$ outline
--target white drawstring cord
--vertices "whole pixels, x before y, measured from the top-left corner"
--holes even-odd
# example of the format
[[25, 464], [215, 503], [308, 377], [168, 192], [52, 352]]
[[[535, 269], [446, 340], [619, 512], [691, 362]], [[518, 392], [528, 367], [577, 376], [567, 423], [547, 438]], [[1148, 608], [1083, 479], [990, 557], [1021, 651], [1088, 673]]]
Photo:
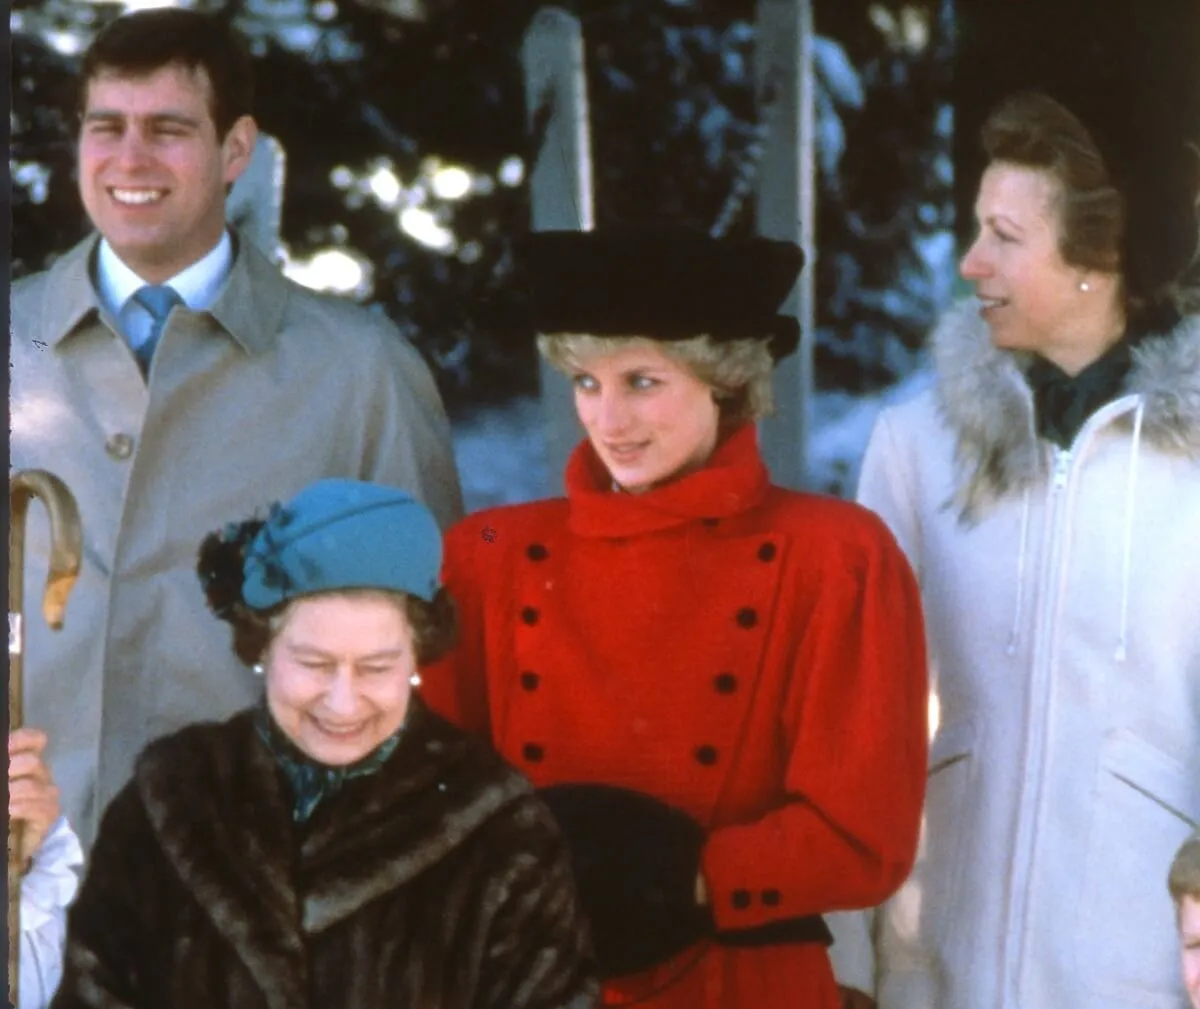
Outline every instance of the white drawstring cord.
[[1134, 523], [1134, 510], [1137, 470], [1140, 448], [1140, 444], [1145, 408], [1144, 398], [1139, 400], [1134, 419], [1133, 437], [1130, 455], [1125, 512], [1124, 546], [1122, 572], [1122, 595], [1119, 637], [1114, 659], [1118, 662], [1125, 662], [1127, 657], [1128, 620], [1132, 559], [1132, 546]]
[[1017, 567], [1017, 594], [1013, 622], [1008, 643], [1006, 647], [1006, 654], [1010, 656], [1014, 654], [1017, 648], [1025, 598], [1025, 574], [1030, 507], [1030, 488], [1024, 490]]

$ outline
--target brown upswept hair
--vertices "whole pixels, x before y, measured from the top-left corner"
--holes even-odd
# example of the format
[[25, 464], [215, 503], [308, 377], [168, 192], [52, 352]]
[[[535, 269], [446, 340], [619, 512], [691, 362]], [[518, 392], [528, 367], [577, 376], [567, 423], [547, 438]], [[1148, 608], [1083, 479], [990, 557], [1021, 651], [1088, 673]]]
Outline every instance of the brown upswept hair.
[[613, 337], [563, 333], [538, 336], [539, 351], [554, 368], [568, 375], [585, 367], [588, 358], [632, 347], [655, 347], [712, 389], [720, 414], [720, 425], [726, 432], [744, 423], [759, 420], [773, 412], [772, 375], [774, 364], [767, 340], [753, 339], [718, 341], [704, 335], [682, 340], [655, 340], [648, 337]]
[[989, 160], [1045, 170], [1060, 184], [1057, 202], [1060, 224], [1059, 252], [1066, 264], [1118, 275], [1122, 269], [1121, 252], [1126, 223], [1126, 201], [1113, 182], [1100, 150], [1083, 124], [1063, 105], [1041, 92], [1022, 91], [1005, 98], [988, 116], [981, 130], [982, 143]]

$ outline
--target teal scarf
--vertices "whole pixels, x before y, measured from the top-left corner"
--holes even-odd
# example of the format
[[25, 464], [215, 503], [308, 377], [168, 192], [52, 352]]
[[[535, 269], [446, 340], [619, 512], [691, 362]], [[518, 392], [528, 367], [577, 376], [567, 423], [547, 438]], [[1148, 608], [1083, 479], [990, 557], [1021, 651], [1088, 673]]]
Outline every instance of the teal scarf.
[[340, 767], [332, 767], [320, 763], [303, 753], [287, 736], [272, 717], [264, 699], [255, 712], [255, 726], [258, 734], [287, 780], [293, 800], [292, 818], [295, 823], [304, 824], [323, 800], [336, 794], [347, 780], [366, 776], [376, 773], [396, 749], [404, 729], [404, 725], [366, 756], [352, 764]]

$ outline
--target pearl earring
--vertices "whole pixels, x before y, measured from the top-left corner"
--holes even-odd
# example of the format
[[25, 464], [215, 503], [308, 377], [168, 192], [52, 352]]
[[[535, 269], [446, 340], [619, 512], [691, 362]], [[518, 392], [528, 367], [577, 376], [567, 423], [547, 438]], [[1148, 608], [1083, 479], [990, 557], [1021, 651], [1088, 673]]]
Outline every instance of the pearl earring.
[[410, 676], [409, 680], [410, 684], [414, 687], [420, 686], [422, 681], [421, 677], [419, 673], [415, 673]]
[[1085, 293], [1090, 291], [1090, 284], [1086, 281], [1080, 281], [1078, 286], [1080, 291]]
[[265, 671], [262, 663], [255, 663], [252, 667], [252, 672], [257, 676], [263, 676]]

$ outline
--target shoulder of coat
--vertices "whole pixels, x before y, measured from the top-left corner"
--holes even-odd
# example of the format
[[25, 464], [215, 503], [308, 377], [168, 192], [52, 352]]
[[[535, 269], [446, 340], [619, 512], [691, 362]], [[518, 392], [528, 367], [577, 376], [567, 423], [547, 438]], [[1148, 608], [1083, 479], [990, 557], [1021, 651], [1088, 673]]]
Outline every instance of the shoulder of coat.
[[339, 341], [346, 339], [379, 339], [404, 340], [398, 326], [380, 309], [358, 303], [346, 297], [309, 289], [286, 277], [281, 280], [287, 287], [287, 302], [284, 328], [298, 327], [304, 329], [313, 328]]
[[154, 739], [144, 747], [136, 762], [135, 777], [142, 779], [163, 774], [175, 774], [209, 758], [214, 752], [224, 749], [239, 740], [247, 738], [253, 733], [252, 711], [244, 710], [224, 721], [199, 721]]
[[10, 332], [15, 346], [28, 345], [44, 351], [49, 344], [62, 336], [90, 310], [99, 304], [90, 279], [88, 261], [98, 237], [93, 234], [60, 255], [48, 268], [25, 276], [12, 283], [10, 294]]
[[424, 759], [442, 766], [453, 776], [461, 776], [479, 786], [491, 790], [499, 797], [506, 797], [510, 801], [534, 794], [532, 784], [505, 760], [490, 743], [455, 725], [423, 703], [420, 707], [421, 733], [425, 748]]
[[773, 488], [778, 497], [773, 503], [769, 532], [779, 532], [805, 545], [796, 555], [796, 563], [807, 564], [820, 557], [863, 557], [894, 546], [894, 538], [881, 518], [864, 506], [852, 501], [824, 495]]
[[951, 430], [940, 407], [937, 390], [930, 381], [881, 406], [874, 422], [875, 427], [886, 424], [897, 440], [921, 445], [927, 438], [948, 435]]
[[455, 524], [446, 534], [447, 547], [463, 547], [479, 543], [488, 546], [519, 546], [523, 548], [535, 541], [539, 542], [564, 530], [569, 509], [568, 502], [563, 498], [551, 498], [531, 502], [487, 508], [470, 514]]

